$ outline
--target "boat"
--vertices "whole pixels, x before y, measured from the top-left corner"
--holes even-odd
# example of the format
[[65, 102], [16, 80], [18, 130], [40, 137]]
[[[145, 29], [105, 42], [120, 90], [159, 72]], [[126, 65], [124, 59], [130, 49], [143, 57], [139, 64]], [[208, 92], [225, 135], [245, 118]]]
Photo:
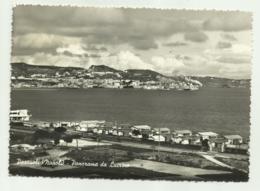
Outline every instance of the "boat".
[[31, 116], [32, 116], [29, 111], [30, 110], [24, 109], [20, 109], [22, 110], [11, 110], [9, 117], [10, 117], [10, 122], [13, 123], [21, 123], [29, 121]]

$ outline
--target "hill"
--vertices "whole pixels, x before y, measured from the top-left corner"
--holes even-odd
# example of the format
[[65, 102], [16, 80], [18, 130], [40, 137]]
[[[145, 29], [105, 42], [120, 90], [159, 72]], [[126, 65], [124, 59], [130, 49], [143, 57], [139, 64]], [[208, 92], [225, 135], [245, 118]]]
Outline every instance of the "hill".
[[128, 69], [130, 70], [126, 70], [124, 76], [126, 78], [132, 80], [149, 81], [157, 81], [161, 78], [159, 77], [163, 77], [165, 76], [157, 72], [150, 70], [146, 70]]
[[109, 67], [105, 65], [91, 65], [88, 70], [90, 72], [114, 72], [112, 73], [122, 72], [122, 71], [114, 69], [114, 68]]
[[76, 73], [79, 71], [84, 71], [84, 69], [83, 68], [73, 67], [60, 67], [56, 66], [40, 65], [31, 65], [24, 63], [11, 63], [12, 72], [12, 76], [18, 77], [19, 76], [29, 77], [34, 74], [43, 74], [47, 76], [54, 76], [57, 72], [60, 73], [67, 73], [65, 72], [72, 73]]
[[199, 81], [206, 87], [216, 87], [233, 88], [235, 87], [240, 88], [249, 88], [251, 85], [251, 80], [249, 79], [230, 79], [226, 78], [212, 77], [207, 76], [205, 77], [199, 77], [193, 76], [192, 78]]
[[231, 88], [236, 87], [241, 88], [250, 87], [251, 80], [247, 79], [232, 79], [213, 77], [205, 76], [207, 77], [202, 77], [194, 76], [190, 77], [184, 76], [166, 76], [155, 71], [149, 70], [131, 69], [123, 71], [115, 69], [111, 67], [104, 65], [93, 65], [86, 69], [78, 67], [64, 67], [44, 65], [32, 65], [24, 63], [11, 63], [12, 72], [12, 76], [16, 78], [21, 76], [29, 78], [36, 75], [43, 75], [49, 78], [66, 77], [80, 78], [91, 79], [101, 79], [136, 80], [141, 82], [154, 81], [163, 83], [187, 84], [191, 84], [200, 86], [203, 84], [204, 87], [218, 87]]

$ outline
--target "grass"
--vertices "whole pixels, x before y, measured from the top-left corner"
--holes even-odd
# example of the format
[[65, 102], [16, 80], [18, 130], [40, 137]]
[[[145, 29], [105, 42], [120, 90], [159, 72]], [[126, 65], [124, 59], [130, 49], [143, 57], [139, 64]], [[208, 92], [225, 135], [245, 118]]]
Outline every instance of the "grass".
[[[110, 146], [92, 146], [79, 149], [69, 149], [66, 147], [59, 147], [60, 150], [69, 150], [64, 156], [72, 159], [78, 162], [96, 162], [100, 163], [104, 162], [109, 164], [111, 162], [126, 162], [135, 159], [141, 159], [158, 161], [171, 164], [207, 169], [222, 170], [227, 170], [227, 169], [219, 166], [207, 160], [201, 156], [195, 153], [181, 152], [183, 153], [175, 152], [176, 153], [168, 152], [160, 152], [159, 157], [157, 150], [146, 149], [116, 145], [112, 145]], [[123, 168], [88, 167], [84, 167], [73, 169], [69, 169], [57, 171], [47, 172], [43, 170], [29, 168], [27, 167], [17, 167], [11, 165], [9, 169], [10, 174], [14, 175], [35, 176], [62, 177], [94, 178], [125, 179], [173, 180], [194, 180], [187, 177], [152, 171], [133, 167]], [[248, 174], [237, 171], [232, 171], [232, 173], [224, 175], [204, 175], [198, 176], [196, 180], [232, 181], [248, 181]], [[35, 152], [14, 151], [10, 149], [10, 163], [16, 162], [18, 158], [25, 160], [32, 160], [40, 156], [48, 155], [42, 150]], [[215, 157], [219, 160], [236, 168], [240, 168], [248, 170], [248, 160], [228, 159]], [[31, 137], [19, 134], [11, 137], [11, 143], [29, 143]]]
[[249, 177], [247, 173], [244, 173], [240, 171], [236, 171], [237, 170], [233, 171], [233, 172], [229, 174], [213, 175], [215, 174], [211, 175], [213, 174], [205, 175], [198, 175], [196, 176], [204, 179], [207, 181], [218, 181], [231, 182], [229, 181], [236, 182], [247, 182], [249, 179]]
[[146, 180], [165, 180], [178, 181], [182, 180], [197, 181], [228, 181], [243, 182], [248, 181], [248, 175], [240, 172], [233, 172], [232, 174], [208, 175], [200, 175], [193, 178], [189, 177], [185, 177], [177, 175], [164, 173], [154, 172], [154, 171], [137, 168], [110, 168], [90, 167], [70, 169], [55, 171], [47, 172], [42, 170], [29, 168], [27, 167], [23, 167], [9, 166], [9, 174], [15, 176], [21, 176], [40, 177], [38, 176], [45, 177], [62, 177], [81, 178], [96, 179], [94, 178], [117, 179], [136, 179], [141, 180], [139, 179]]
[[86, 178], [96, 178], [119, 179], [148, 179], [152, 180], [154, 179], [159, 180], [157, 179], [172, 180], [184, 180], [184, 177], [183, 177], [176, 175], [164, 173], [161, 173], [143, 169], [137, 168], [112, 168], [90, 167], [80, 168], [61, 170], [63, 171], [57, 171], [47, 172], [42, 170], [27, 168], [29, 167], [18, 167], [12, 166], [8, 168], [11, 175], [29, 176], [33, 176], [56, 177], [63, 177]]
[[218, 160], [237, 169], [241, 169], [247, 171], [248, 173], [249, 169], [249, 160], [247, 159], [240, 159], [230, 158], [214, 157]]
[[110, 147], [118, 149], [126, 150], [131, 154], [133, 158], [148, 160], [152, 158], [154, 158], [153, 160], [166, 163], [185, 166], [199, 168], [205, 169], [224, 170], [229, 170], [229, 169], [222, 167], [221, 167], [210, 161], [195, 153], [181, 152], [183, 153], [175, 152], [176, 153], [168, 152], [160, 152], [160, 156], [158, 158], [158, 152], [156, 149], [154, 152], [148, 149], [129, 147], [118, 145], [113, 145]]
[[134, 159], [129, 155], [128, 151], [111, 148], [107, 146], [98, 146], [100, 147], [95, 147], [87, 148], [82, 150], [78, 150], [76, 149], [72, 150], [63, 156], [68, 157], [78, 162], [96, 162], [100, 163], [104, 162], [109, 163], [112, 161], [117, 162], [123, 162], [128, 161]]

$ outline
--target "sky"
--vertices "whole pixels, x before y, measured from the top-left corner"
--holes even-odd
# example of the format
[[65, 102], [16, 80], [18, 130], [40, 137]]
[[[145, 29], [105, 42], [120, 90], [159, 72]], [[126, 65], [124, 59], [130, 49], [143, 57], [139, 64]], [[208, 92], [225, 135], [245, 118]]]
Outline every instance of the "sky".
[[95, 8], [36, 6], [28, 6], [19, 5], [13, 9], [12, 62], [23, 62], [35, 65], [47, 65], [80, 67], [87, 68], [92, 65], [106, 65], [120, 70], [135, 69], [150, 69], [166, 75], [212, 76], [239, 79], [247, 79], [251, 78], [252, 36], [252, 14], [247, 12], [231, 11], [207, 11], [147, 9], [105, 8]]

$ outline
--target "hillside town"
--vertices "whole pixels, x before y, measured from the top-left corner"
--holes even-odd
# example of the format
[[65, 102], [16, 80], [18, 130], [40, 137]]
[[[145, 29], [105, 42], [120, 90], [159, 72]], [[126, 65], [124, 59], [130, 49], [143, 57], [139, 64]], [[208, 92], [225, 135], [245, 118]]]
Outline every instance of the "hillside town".
[[181, 90], [197, 90], [202, 87], [202, 83], [189, 77], [182, 76], [177, 79], [171, 78], [150, 70], [131, 70], [121, 71], [110, 68], [106, 66], [101, 65], [99, 66], [92, 66], [88, 69], [82, 69], [76, 68], [69, 70], [65, 68], [62, 72], [57, 69], [50, 69], [49, 73], [45, 71], [42, 73], [38, 71], [32, 72], [27, 72], [24, 76], [23, 72], [16, 72], [19, 69], [13, 68], [12, 76], [11, 78], [12, 82], [11, 84], [13, 88], [114, 88], [118, 89], [127, 88], [131, 88], [153, 90], [168, 90], [172, 89]]

